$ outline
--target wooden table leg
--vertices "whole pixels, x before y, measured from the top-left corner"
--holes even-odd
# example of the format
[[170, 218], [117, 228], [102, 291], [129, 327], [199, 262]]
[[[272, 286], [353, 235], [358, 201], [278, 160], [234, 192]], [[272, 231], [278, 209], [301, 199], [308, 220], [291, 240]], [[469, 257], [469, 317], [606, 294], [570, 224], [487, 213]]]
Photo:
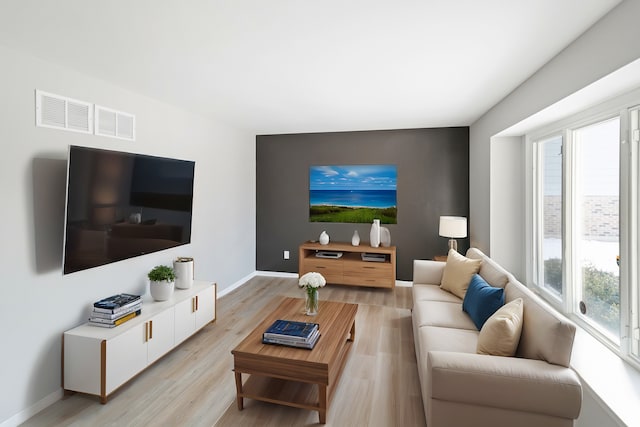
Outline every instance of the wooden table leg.
[[242, 386], [242, 381], [241, 372], [235, 371], [234, 374], [235, 374], [235, 378], [237, 393], [237, 406], [239, 410], [243, 410], [243, 402], [242, 391], [243, 393]]
[[352, 342], [355, 341], [355, 319], [354, 322], [352, 324], [350, 332], [350, 336], [348, 340]]
[[319, 404], [319, 408], [318, 412], [319, 416], [319, 423], [324, 424], [326, 423], [327, 405], [327, 386], [323, 384], [318, 384]]

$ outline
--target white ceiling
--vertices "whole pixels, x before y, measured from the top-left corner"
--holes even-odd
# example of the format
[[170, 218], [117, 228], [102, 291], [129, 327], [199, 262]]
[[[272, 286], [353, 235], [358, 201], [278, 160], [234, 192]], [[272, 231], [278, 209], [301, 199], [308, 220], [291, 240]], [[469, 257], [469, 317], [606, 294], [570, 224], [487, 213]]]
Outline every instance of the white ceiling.
[[148, 96], [245, 128], [258, 134], [431, 127], [470, 125], [621, 1], [617, 0], [176, 0], [3, 0], [0, 6], [0, 43], [78, 70]]

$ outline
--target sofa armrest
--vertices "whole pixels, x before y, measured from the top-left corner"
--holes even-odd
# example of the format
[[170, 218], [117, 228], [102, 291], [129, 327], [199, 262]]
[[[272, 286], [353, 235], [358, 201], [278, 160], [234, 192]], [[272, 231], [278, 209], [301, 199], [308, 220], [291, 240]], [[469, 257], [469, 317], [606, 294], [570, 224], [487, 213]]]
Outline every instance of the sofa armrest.
[[571, 369], [539, 360], [437, 351], [432, 351], [427, 354], [428, 360], [429, 383], [427, 389], [431, 399], [456, 402], [550, 415], [570, 419], [576, 419], [580, 413], [582, 397], [582, 388], [577, 374]]
[[444, 269], [446, 263], [441, 261], [421, 260], [414, 260], [413, 269], [413, 284], [423, 284], [440, 285]]

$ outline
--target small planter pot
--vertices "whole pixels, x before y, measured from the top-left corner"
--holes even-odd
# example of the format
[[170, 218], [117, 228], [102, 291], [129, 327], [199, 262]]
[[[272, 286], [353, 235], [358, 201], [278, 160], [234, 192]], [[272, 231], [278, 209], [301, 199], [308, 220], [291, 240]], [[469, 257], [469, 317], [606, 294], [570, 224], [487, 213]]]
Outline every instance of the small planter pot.
[[150, 293], [153, 299], [157, 301], [165, 301], [171, 298], [174, 291], [174, 281], [150, 281]]

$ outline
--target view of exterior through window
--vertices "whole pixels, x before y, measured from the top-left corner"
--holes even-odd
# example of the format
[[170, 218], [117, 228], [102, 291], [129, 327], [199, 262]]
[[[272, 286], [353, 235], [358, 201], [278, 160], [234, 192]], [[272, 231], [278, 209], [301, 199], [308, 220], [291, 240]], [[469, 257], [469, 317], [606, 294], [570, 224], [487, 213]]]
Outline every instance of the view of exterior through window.
[[[620, 300], [619, 243], [620, 225], [619, 216], [620, 194], [619, 188], [620, 172], [620, 119], [616, 117], [539, 140], [536, 144], [536, 156], [535, 203], [536, 207], [534, 240], [537, 263], [535, 282], [552, 298], [561, 303], [570, 298], [567, 306], [575, 314], [619, 343], [620, 331]], [[568, 135], [570, 143], [566, 144], [562, 135]], [[563, 163], [563, 156], [569, 159]]]
[[542, 192], [542, 214], [540, 227], [543, 237], [541, 247], [542, 251], [541, 258], [544, 264], [542, 271], [543, 275], [538, 282], [556, 297], [560, 297], [563, 293], [562, 278], [562, 150], [562, 136], [557, 136], [540, 142], [542, 153], [542, 172], [541, 176], [542, 180], [541, 186]]
[[575, 196], [576, 204], [573, 211], [576, 219], [574, 234], [576, 240], [573, 246], [577, 273], [573, 276], [581, 284], [577, 288], [580, 313], [617, 337], [620, 337], [620, 277], [617, 259], [619, 252], [619, 184], [620, 175], [619, 136], [620, 123], [618, 117], [578, 129], [574, 131], [575, 166], [574, 173]]

